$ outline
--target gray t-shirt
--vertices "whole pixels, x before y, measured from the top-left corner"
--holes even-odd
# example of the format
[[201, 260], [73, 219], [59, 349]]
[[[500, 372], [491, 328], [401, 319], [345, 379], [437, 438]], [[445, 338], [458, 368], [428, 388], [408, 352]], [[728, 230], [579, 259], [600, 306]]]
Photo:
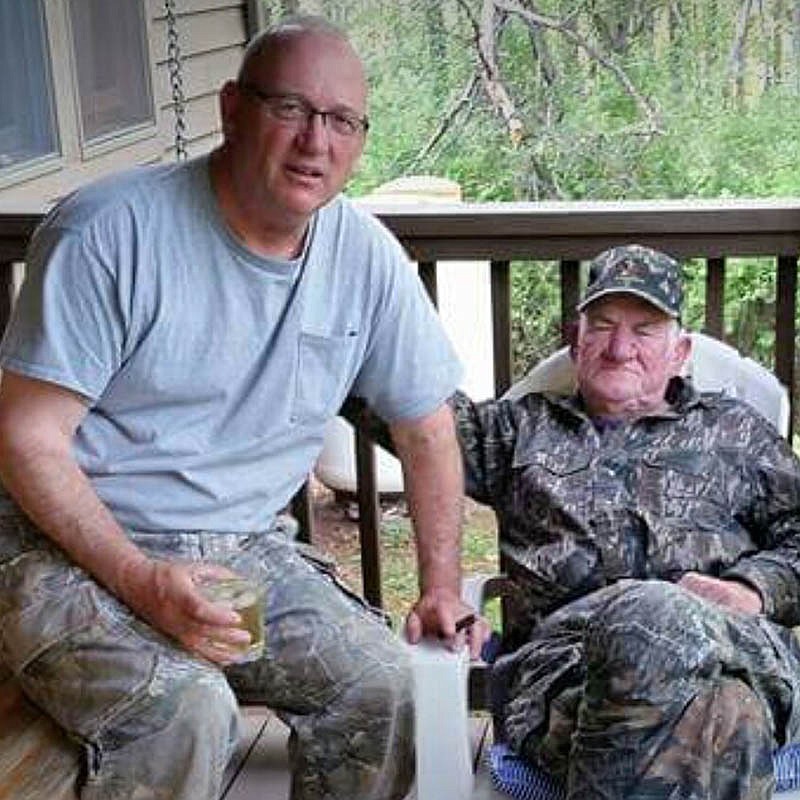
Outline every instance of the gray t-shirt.
[[402, 248], [376, 220], [340, 196], [314, 215], [301, 257], [291, 261], [259, 258], [244, 247], [224, 225], [210, 185], [207, 157], [183, 164], [139, 169], [101, 181], [65, 199], [38, 230], [29, 249], [27, 277], [0, 352], [0, 367], [67, 387], [88, 398], [90, 409], [75, 438], [74, 453], [100, 496], [123, 525], [145, 530], [187, 529], [229, 531], [264, 530], [305, 479], [321, 447], [324, 427], [350, 392], [362, 396], [388, 421], [422, 416], [436, 409], [456, 388], [462, 369]]

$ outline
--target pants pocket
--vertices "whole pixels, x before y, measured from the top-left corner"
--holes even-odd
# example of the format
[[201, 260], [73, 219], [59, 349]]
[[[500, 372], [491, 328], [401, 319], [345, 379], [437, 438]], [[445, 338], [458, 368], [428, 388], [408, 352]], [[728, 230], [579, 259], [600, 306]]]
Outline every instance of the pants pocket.
[[350, 588], [339, 577], [335, 561], [317, 550], [313, 546], [297, 541], [294, 545], [299, 555], [318, 572], [328, 578], [340, 591], [361, 608], [391, 628], [391, 616], [381, 609], [371, 605], [361, 596]]
[[122, 606], [86, 578], [81, 579], [82, 572], [44, 553], [29, 553], [0, 572], [0, 642], [3, 659], [17, 676], [25, 693], [69, 733], [84, 739], [91, 739], [107, 721], [125, 710], [153, 681], [157, 653], [129, 624]]

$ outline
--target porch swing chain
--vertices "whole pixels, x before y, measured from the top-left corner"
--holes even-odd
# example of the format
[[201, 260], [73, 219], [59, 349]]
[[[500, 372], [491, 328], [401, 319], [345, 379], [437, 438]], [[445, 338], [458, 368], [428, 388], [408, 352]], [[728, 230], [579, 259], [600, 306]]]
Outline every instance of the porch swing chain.
[[171, 87], [173, 108], [175, 119], [174, 135], [175, 157], [178, 162], [187, 158], [186, 137], [185, 101], [181, 67], [182, 67], [178, 33], [175, 11], [175, 0], [164, 0], [167, 29], [167, 63]]

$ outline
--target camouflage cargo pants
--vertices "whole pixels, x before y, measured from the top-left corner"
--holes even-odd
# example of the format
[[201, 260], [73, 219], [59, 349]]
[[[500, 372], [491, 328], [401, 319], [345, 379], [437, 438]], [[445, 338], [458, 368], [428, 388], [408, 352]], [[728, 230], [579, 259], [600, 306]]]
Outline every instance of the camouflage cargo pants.
[[128, 534], [151, 556], [165, 558], [220, 558], [244, 550], [260, 559], [266, 585], [266, 647], [263, 659], [224, 671], [188, 654], [148, 627], [71, 563], [22, 517], [0, 517], [0, 658], [15, 671], [27, 695], [85, 748], [86, 766], [81, 796], [85, 800], [215, 800], [219, 795], [223, 773], [238, 738], [238, 708], [233, 689], [250, 699], [266, 702], [291, 728], [292, 800], [387, 800], [404, 797], [413, 775], [413, 719], [409, 668], [405, 652], [381, 618], [340, 587], [321, 565], [303, 555], [292, 540], [291, 521], [280, 520], [270, 532], [257, 535], [198, 533]]
[[772, 748], [800, 737], [800, 662], [797, 643], [791, 632], [761, 618], [729, 613], [671, 583], [656, 581], [623, 581], [562, 607], [536, 628], [528, 645], [497, 662], [494, 677], [504, 731], [512, 747], [565, 782], [568, 800], [706, 800], [765, 800], [773, 795]]

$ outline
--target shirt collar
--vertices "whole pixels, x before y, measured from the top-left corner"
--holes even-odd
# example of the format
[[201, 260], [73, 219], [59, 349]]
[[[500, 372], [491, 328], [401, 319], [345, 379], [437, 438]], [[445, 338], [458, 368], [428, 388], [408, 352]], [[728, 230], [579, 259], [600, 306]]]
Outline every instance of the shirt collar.
[[[665, 397], [669, 404], [669, 408], [652, 415], [646, 415], [640, 419], [676, 419], [685, 415], [688, 410], [696, 406], [704, 404], [703, 396], [694, 388], [689, 378], [676, 376], [671, 379], [667, 387]], [[592, 419], [586, 411], [583, 400], [579, 393], [567, 396], [550, 394], [546, 394], [551, 403], [562, 408], [573, 417], [592, 424]]]

